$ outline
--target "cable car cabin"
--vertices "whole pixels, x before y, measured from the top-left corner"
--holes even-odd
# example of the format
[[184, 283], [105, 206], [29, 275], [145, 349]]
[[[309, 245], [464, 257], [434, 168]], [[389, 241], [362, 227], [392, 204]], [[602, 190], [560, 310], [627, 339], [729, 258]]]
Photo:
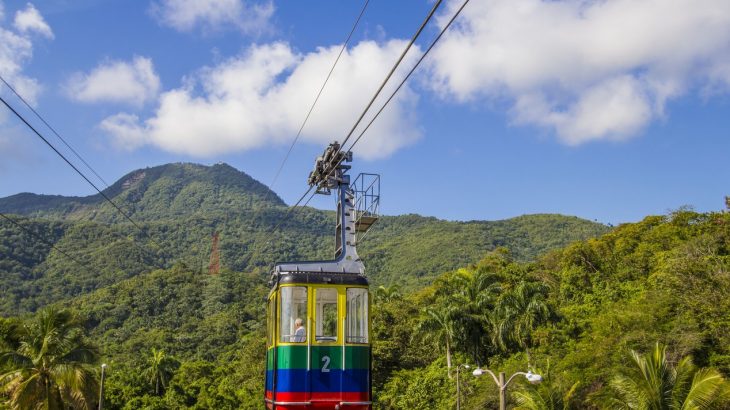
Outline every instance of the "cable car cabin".
[[268, 409], [286, 410], [291, 409], [370, 409], [371, 395], [371, 361], [368, 281], [363, 275], [331, 274], [307, 272], [284, 274], [271, 291], [268, 301], [267, 353], [266, 362], [266, 405]]
[[[363, 174], [355, 180], [355, 189], [351, 189], [349, 176], [344, 173], [351, 167], [341, 164], [352, 159], [352, 152], [341, 152], [339, 144], [334, 143], [319, 157], [309, 178], [309, 185], [317, 188], [317, 193], [329, 194], [332, 189], [338, 190], [335, 247], [335, 259], [328, 261], [294, 262], [277, 264], [272, 272], [267, 311], [267, 342], [265, 392], [266, 407], [271, 410], [371, 410], [371, 365], [370, 320], [368, 284], [363, 263], [357, 254], [356, 245], [359, 233], [364, 233], [376, 221], [379, 203], [379, 175]], [[368, 224], [361, 223], [364, 217], [368, 218]]]

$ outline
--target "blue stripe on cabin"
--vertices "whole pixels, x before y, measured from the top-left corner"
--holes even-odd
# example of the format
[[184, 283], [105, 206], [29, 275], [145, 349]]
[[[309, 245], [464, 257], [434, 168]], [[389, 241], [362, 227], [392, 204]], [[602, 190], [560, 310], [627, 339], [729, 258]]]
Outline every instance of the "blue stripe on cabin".
[[[306, 369], [279, 369], [277, 372], [277, 391], [282, 392], [303, 392], [307, 391], [318, 392], [365, 392], [369, 391], [369, 369], [350, 369], [343, 371], [339, 369], [329, 369], [329, 372], [324, 372], [320, 369], [307, 371]], [[273, 370], [266, 371], [266, 390], [273, 390]], [[308, 384], [307, 372], [311, 375], [311, 389], [307, 388]]]

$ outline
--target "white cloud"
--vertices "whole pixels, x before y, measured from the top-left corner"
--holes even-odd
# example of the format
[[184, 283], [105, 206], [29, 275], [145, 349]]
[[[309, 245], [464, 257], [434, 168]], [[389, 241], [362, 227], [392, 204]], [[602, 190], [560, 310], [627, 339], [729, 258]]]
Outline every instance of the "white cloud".
[[256, 2], [248, 0], [161, 0], [152, 6], [152, 14], [161, 23], [181, 31], [191, 31], [197, 28], [207, 31], [217, 31], [227, 28], [234, 28], [248, 34], [259, 34], [270, 30], [270, 20], [274, 12], [273, 1]]
[[[24, 31], [21, 25], [18, 29], [17, 16], [27, 12], [36, 15], [36, 21], [44, 24], [50, 32], [50, 29], [35, 8], [29, 4], [24, 12], [19, 12], [16, 15], [16, 28], [6, 27], [4, 19], [5, 15], [3, 4], [0, 2], [0, 74], [28, 101], [34, 105], [41, 90], [41, 86], [37, 80], [28, 76], [23, 74], [23, 69], [26, 63], [32, 58], [33, 52], [33, 42], [29, 32], [36, 30], [29, 27]], [[7, 92], [3, 84], [0, 88], [0, 92]]]
[[585, 90], [569, 108], [563, 111], [556, 111], [541, 94], [521, 95], [516, 102], [513, 112], [516, 122], [541, 125], [554, 128], [563, 141], [571, 145], [576, 145], [589, 140], [606, 139], [620, 140], [635, 135], [652, 117], [652, 106], [643, 89], [643, 84], [629, 75], [611, 79]]
[[50, 39], [54, 38], [52, 30], [38, 11], [32, 4], [28, 3], [25, 10], [18, 10], [15, 15], [14, 24], [17, 30], [23, 33], [36, 32]]
[[66, 92], [74, 100], [90, 103], [105, 101], [127, 103], [140, 106], [147, 101], [155, 98], [159, 92], [160, 86], [160, 80], [155, 71], [151, 59], [143, 57], [135, 56], [131, 62], [117, 61], [107, 61], [102, 63], [87, 74], [79, 73], [74, 74], [66, 85]]
[[[297, 54], [284, 42], [251, 47], [244, 55], [202, 70], [191, 77], [185, 86], [162, 93], [156, 113], [145, 121], [124, 113], [107, 118], [100, 124], [100, 128], [111, 134], [118, 145], [127, 148], [135, 148], [148, 143], [168, 151], [195, 156], [207, 156], [234, 151], [246, 150], [273, 144], [287, 144], [292, 140], [341, 46], [322, 48], [307, 54]], [[336, 139], [343, 139], [405, 45], [404, 41], [392, 40], [383, 44], [365, 41], [344, 53], [302, 135], [302, 140], [322, 145]], [[406, 85], [356, 147], [357, 154], [367, 158], [383, 157], [419, 138], [420, 134], [413, 114], [418, 97]], [[382, 95], [389, 95], [387, 87]]]
[[[569, 144], [602, 139], [623, 139], [636, 135], [654, 119], [665, 115], [664, 109], [666, 101], [696, 89], [708, 92], [722, 86], [726, 91], [730, 82], [730, 2], [723, 0], [616, 0], [597, 1], [577, 0], [553, 1], [539, 0], [486, 0], [469, 4], [453, 29], [433, 52], [430, 67], [435, 91], [464, 103], [484, 100], [509, 101], [512, 106], [509, 111], [516, 123], [533, 124], [553, 130], [559, 138]], [[440, 20], [442, 27], [461, 1], [453, 1]]]
[[140, 146], [145, 144], [145, 131], [139, 124], [139, 116], [125, 113], [119, 113], [103, 120], [100, 127], [115, 136], [116, 142], [119, 147], [128, 150], [132, 150]]

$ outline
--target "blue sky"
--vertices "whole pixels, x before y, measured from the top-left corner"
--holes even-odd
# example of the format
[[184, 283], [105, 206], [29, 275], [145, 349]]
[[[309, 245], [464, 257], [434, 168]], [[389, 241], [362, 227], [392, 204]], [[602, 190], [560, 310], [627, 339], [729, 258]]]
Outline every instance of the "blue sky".
[[[456, 24], [356, 148], [353, 172], [381, 172], [385, 214], [415, 213], [455, 220], [500, 219], [528, 213], [561, 213], [616, 224], [690, 205], [701, 211], [723, 209], [723, 195], [730, 195], [730, 170], [726, 159], [730, 150], [730, 3], [724, 0], [621, 0], [599, 1], [481, 0], [470, 3]], [[53, 0], [32, 2], [0, 0], [0, 71], [110, 183], [133, 169], [171, 162], [228, 163], [269, 185], [363, 3], [359, 1], [280, 2], [232, 0]], [[431, 0], [391, 2], [372, 0], [351, 42], [273, 190], [291, 204], [307, 189], [305, 181], [314, 159], [331, 140], [342, 139], [432, 4]], [[88, 196], [93, 190], [2, 107], [0, 114], [0, 197], [22, 192]], [[461, 2], [448, 0], [404, 64], [410, 65]], [[2, 87], [0, 95], [26, 115], [19, 101]], [[331, 209], [331, 198], [318, 198], [313, 205]], [[55, 137], [33, 120], [54, 143]]]

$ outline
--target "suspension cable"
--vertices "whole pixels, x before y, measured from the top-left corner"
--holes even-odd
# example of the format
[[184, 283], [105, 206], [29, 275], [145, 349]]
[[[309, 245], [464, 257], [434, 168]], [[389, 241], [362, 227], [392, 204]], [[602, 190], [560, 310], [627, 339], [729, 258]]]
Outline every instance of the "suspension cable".
[[372, 98], [342, 143], [341, 146], [345, 145], [370, 108], [400, 64], [412, 46], [418, 38], [441, 4], [443, 0], [438, 0], [434, 5], [418, 29], [414, 34], [406, 47]]
[[77, 173], [90, 185], [126, 219], [130, 222], [153, 243], [162, 251], [162, 247], [158, 242], [142, 229], [142, 227], [136, 222], [114, 202], [101, 190], [82, 172], [65, 156], [52, 144], [0, 95], [0, 101], [12, 112], [47, 145], [59, 156]]
[[[374, 95], [371, 99], [354, 125], [340, 146], [344, 146], [366, 114], [386, 84], [398, 67], [407, 53], [420, 35], [425, 27], [431, 19], [442, 2], [444, 0], [438, 0], [434, 5], [409, 42]], [[275, 227], [271, 232], [272, 233], [276, 232], [289, 216], [295, 207], [296, 209], [303, 199], [310, 193], [314, 186], [310, 186], [309, 188], [292, 207], [291, 206], [280, 222]], [[326, 176], [330, 176], [331, 172]]]
[[448, 29], [469, 2], [471, 0], [465, 0], [457, 11], [435, 38], [430, 45], [393, 92], [383, 105], [369, 122], [359, 135], [346, 151], [351, 151], [355, 145], [359, 142], [361, 138], [387, 106], [421, 63]]
[[0, 75], [0, 79], [15, 95], [19, 99], [23, 102], [25, 106], [33, 112], [37, 118], [51, 130], [55, 135], [90, 171], [108, 188], [110, 186], [91, 165], [56, 131], [54, 127], [53, 127], [28, 103], [26, 99], [21, 96], [12, 85], [8, 83], [2, 75]]
[[[431, 43], [430, 45], [394, 91], [375, 115], [346, 151], [350, 151], [360, 140], [375, 120], [385, 108], [392, 100], [396, 94], [410, 77], [416, 69], [445, 33], [469, 2], [471, 0], [465, 0], [460, 7]], [[305, 197], [309, 194], [313, 186], [309, 188], [295, 205], [291, 207], [284, 217], [285, 220]], [[282, 220], [271, 232], [273, 234], [286, 221]], [[336, 168], [336, 166], [326, 175], [325, 179], [330, 176]], [[351, 135], [350, 133], [342, 144], [343, 147]], [[429, 19], [435, 10], [432, 10], [428, 17]], [[310, 201], [314, 195], [313, 193], [306, 203]], [[358, 122], [359, 122], [366, 113], [363, 113]], [[368, 106], [372, 105], [373, 98]], [[336, 164], [338, 165], [343, 161], [341, 160]], [[357, 124], [352, 131], [356, 128]]]
[[80, 266], [86, 269], [90, 272], [94, 272], [89, 266], [75, 258], [69, 254], [62, 250], [57, 247], [52, 243], [43, 238], [42, 237], [21, 224], [17, 221], [11, 218], [4, 213], [0, 212], [0, 216], [9, 222], [52, 248], [70, 260], [74, 262]]
[[348, 44], [368, 6], [370, 0], [366, 0], [356, 20], [351, 29], [338, 54], [314, 100], [286, 154], [275, 175], [272, 181], [269, 185], [269, 190], [271, 190], [278, 179], [283, 168], [300, 136], [322, 93]]

